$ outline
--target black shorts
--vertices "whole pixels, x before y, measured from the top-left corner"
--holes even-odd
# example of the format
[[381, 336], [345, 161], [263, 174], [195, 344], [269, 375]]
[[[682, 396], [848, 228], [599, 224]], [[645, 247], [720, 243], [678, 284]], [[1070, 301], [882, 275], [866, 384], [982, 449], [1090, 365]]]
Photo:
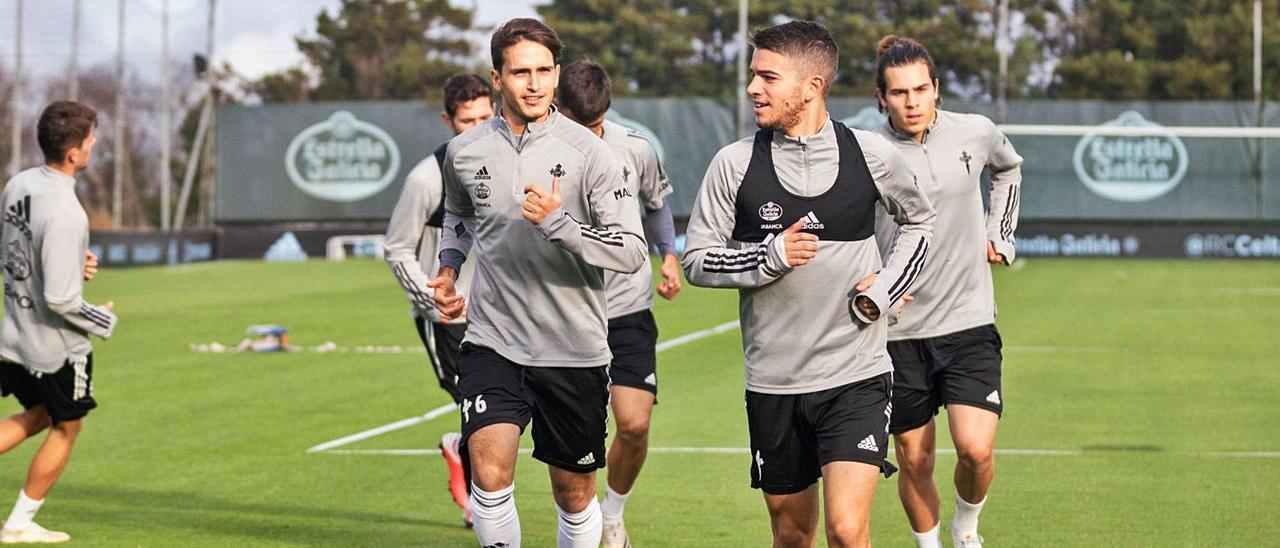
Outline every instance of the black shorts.
[[[451, 397], [455, 403], [461, 404], [461, 395], [458, 388], [458, 368], [461, 344], [466, 332], [466, 324], [446, 324], [434, 322], [418, 317], [415, 321], [415, 325], [426, 350], [439, 384]], [[425, 328], [428, 322], [431, 326], [430, 336]]]
[[650, 309], [611, 319], [608, 323], [608, 344], [613, 356], [609, 369], [611, 384], [645, 390], [657, 395], [656, 362], [656, 347], [658, 332], [654, 317]]
[[68, 361], [55, 373], [31, 372], [24, 365], [0, 360], [0, 395], [6, 396], [13, 394], [25, 410], [43, 404], [53, 424], [81, 419], [97, 406], [93, 397], [92, 374], [92, 354], [88, 354], [84, 365], [77, 365]]
[[1001, 416], [1003, 410], [1001, 384], [1002, 340], [994, 324], [988, 324], [937, 337], [889, 342], [887, 348], [895, 368], [894, 397], [894, 410], [889, 431], [895, 434], [906, 432], [928, 424], [944, 404], [961, 404], [987, 409]]
[[533, 425], [534, 458], [550, 465], [573, 472], [588, 473], [604, 467], [608, 394], [608, 377], [605, 366], [584, 368], [576, 367], [534, 367], [522, 366], [503, 357], [492, 349], [467, 343], [462, 346], [459, 386], [462, 394], [462, 434], [465, 440], [482, 427], [504, 423], [517, 425], [522, 432], [532, 418]]
[[751, 486], [770, 494], [789, 494], [804, 490], [821, 478], [821, 466], [836, 461], [861, 462], [877, 466], [887, 478], [897, 469], [886, 460], [888, 444], [888, 425], [891, 412], [892, 373], [885, 373], [871, 378], [819, 392], [790, 395], [775, 395], [746, 391], [746, 400], [751, 456]]

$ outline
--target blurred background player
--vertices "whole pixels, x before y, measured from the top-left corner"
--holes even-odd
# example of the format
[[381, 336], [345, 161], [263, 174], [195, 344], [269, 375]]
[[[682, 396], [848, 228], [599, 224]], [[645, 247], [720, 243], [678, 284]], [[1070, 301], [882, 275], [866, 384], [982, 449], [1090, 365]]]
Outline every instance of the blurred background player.
[[[894, 468], [886, 461], [893, 367], [885, 350], [888, 312], [905, 293], [925, 259], [935, 214], [899, 151], [877, 134], [847, 128], [826, 113], [826, 98], [838, 64], [838, 49], [826, 28], [814, 22], [794, 21], [753, 32], [752, 78], [747, 89], [760, 132], [721, 149], [708, 169], [690, 218], [684, 267], [690, 283], [701, 286], [739, 288], [746, 380], [746, 404], [750, 439], [752, 487], [763, 490], [776, 546], [812, 547], [816, 541], [819, 505], [817, 480], [822, 477], [827, 540], [831, 546], [869, 546], [870, 511], [878, 472], [889, 476]], [[883, 263], [874, 237], [877, 203], [890, 212], [897, 226], [895, 247]]]
[[[955, 546], [981, 546], [976, 524], [994, 474], [993, 448], [998, 420], [1002, 411], [1001, 372], [1001, 338], [996, 328], [994, 290], [989, 264], [1010, 265], [1014, 258], [1014, 234], [1018, 219], [1021, 158], [994, 123], [981, 115], [955, 113], [939, 110], [939, 83], [931, 56], [918, 41], [887, 35], [877, 46], [877, 95], [881, 109], [888, 112], [888, 122], [877, 130], [901, 150], [938, 213], [930, 254], [914, 290], [914, 301], [890, 330], [888, 347], [895, 369], [891, 431], [895, 436], [895, 452], [901, 471], [898, 482], [900, 497], [919, 547], [939, 546], [939, 497], [933, 478], [935, 459], [935, 417], [941, 404], [947, 407], [950, 431], [959, 458], [954, 473], [957, 510], [950, 527]], [[989, 211], [984, 215], [980, 185], [983, 168], [989, 168], [991, 185]]]
[[[465, 314], [453, 321], [443, 317], [433, 308], [428, 284], [437, 270], [440, 235], [444, 213], [444, 189], [441, 173], [448, 141], [437, 148], [433, 154], [416, 165], [407, 176], [400, 197], [389, 221], [385, 239], [386, 260], [412, 305], [412, 314], [417, 331], [425, 347], [440, 385], [457, 404], [462, 404], [457, 385], [459, 350], [466, 328]], [[455, 136], [493, 117], [494, 111], [489, 84], [475, 74], [457, 74], [446, 80], [444, 87], [444, 111], [440, 113], [441, 119]], [[451, 431], [443, 436], [440, 447], [449, 469], [449, 488], [454, 500], [464, 510], [464, 520], [470, 525], [470, 514], [467, 503], [469, 486], [460, 455], [461, 434]], [[463, 296], [469, 293], [473, 271], [469, 269], [461, 273], [455, 289]]]
[[[613, 356], [610, 365], [610, 405], [615, 421], [615, 436], [608, 451], [606, 492], [601, 504], [603, 519], [603, 547], [608, 548], [630, 547], [630, 542], [623, 520], [624, 507], [646, 458], [650, 420], [657, 393], [656, 360], [657, 327], [652, 311], [653, 276], [647, 255], [644, 265], [632, 275], [605, 271], [605, 287], [609, 322], [608, 342]], [[590, 60], [579, 60], [563, 67], [559, 78], [558, 105], [562, 114], [586, 127], [608, 144], [619, 164], [628, 197], [635, 197], [645, 213], [642, 221], [647, 242], [655, 246], [663, 260], [657, 292], [667, 299], [673, 299], [681, 289], [679, 260], [674, 248], [675, 229], [671, 209], [663, 201], [672, 191], [655, 149], [641, 134], [604, 118], [611, 104], [611, 82], [606, 70]]]
[[[552, 105], [558, 79], [563, 45], [555, 31], [535, 19], [519, 18], [507, 22], [491, 36], [492, 82], [502, 95], [501, 114], [449, 142], [445, 161], [446, 209], [440, 275], [431, 283], [438, 312], [452, 319], [466, 307], [469, 323], [461, 354], [459, 387], [462, 397], [463, 431], [473, 477], [471, 504], [476, 535], [482, 546], [519, 547], [522, 532], [513, 496], [515, 468], [521, 432], [533, 420], [534, 458], [547, 464], [558, 515], [558, 544], [562, 547], [598, 547], [603, 519], [596, 496], [595, 472], [605, 464], [609, 353], [603, 269], [634, 273], [644, 264], [646, 249], [635, 199], [627, 196], [620, 168], [606, 144], [582, 126], [562, 118]], [[474, 245], [477, 263], [470, 302], [455, 294], [454, 279]]]
[[95, 406], [92, 383], [92, 347], [89, 335], [110, 338], [118, 321], [110, 301], [99, 307], [83, 300], [83, 283], [97, 272], [96, 258], [88, 253], [89, 228], [87, 216], [75, 193], [75, 174], [89, 165], [96, 138], [97, 114], [92, 108], [78, 102], [60, 101], [47, 106], [38, 121], [37, 137], [46, 165], [22, 171], [9, 180], [1, 197], [6, 217], [0, 231], [0, 253], [4, 260], [5, 301], [3, 330], [0, 342], [0, 392], [16, 397], [25, 410], [0, 421], [0, 452], [6, 452], [48, 427], [50, 433], [35, 454], [22, 490], [0, 533], [0, 543], [55, 543], [70, 540], [69, 534], [43, 528], [32, 520], [65, 467], [84, 418]]

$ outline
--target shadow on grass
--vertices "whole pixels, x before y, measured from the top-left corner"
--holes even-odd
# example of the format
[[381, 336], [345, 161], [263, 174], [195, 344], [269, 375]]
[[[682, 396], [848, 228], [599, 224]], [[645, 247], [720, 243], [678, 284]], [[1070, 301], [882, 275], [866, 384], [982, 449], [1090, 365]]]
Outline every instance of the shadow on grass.
[[254, 540], [288, 544], [342, 546], [469, 546], [475, 543], [474, 533], [462, 527], [460, 518], [455, 521], [411, 517], [412, 509], [398, 514], [366, 512], [299, 505], [296, 501], [264, 502], [238, 502], [191, 492], [155, 491], [84, 484], [65, 483], [58, 486], [55, 499], [67, 525], [76, 524], [83, 528], [122, 529], [130, 531], [129, 538], [85, 538], [89, 542], [113, 545], [144, 543], [150, 545], [173, 544], [172, 536], [182, 540], [181, 545], [211, 544], [232, 545]]

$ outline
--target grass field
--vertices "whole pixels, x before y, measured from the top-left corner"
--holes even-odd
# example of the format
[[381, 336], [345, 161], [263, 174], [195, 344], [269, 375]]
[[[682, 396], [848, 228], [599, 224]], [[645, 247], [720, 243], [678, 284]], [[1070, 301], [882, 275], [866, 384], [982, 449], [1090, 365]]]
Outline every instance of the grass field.
[[[420, 353], [207, 354], [189, 351], [189, 342], [236, 342], [250, 323], [279, 323], [290, 326], [295, 344], [418, 346], [405, 301], [384, 263], [369, 261], [294, 263], [221, 262], [181, 267], [106, 270], [88, 288], [91, 301], [114, 300], [122, 319], [115, 338], [96, 347], [95, 394], [101, 405], [89, 418], [68, 469], [37, 519], [46, 526], [70, 532], [79, 546], [474, 546], [447, 491], [441, 457], [306, 452], [317, 444], [413, 416], [448, 403]], [[1005, 408], [998, 448], [1063, 452], [1051, 455], [1000, 454], [996, 480], [981, 525], [989, 546], [1255, 546], [1280, 544], [1280, 327], [1280, 262], [1232, 262], [1033, 260], [996, 273], [1005, 344]], [[761, 496], [749, 488], [746, 452], [721, 454], [659, 453], [651, 455], [627, 510], [627, 525], [638, 546], [767, 546], [770, 536]], [[735, 329], [660, 352], [661, 403], [655, 410], [651, 442], [656, 447], [746, 447], [740, 343]], [[659, 302], [656, 312], [664, 340], [736, 320], [736, 292], [687, 288], [675, 303]], [[525, 455], [519, 462], [516, 493], [527, 546], [554, 546], [555, 514], [544, 466]], [[455, 414], [347, 445], [342, 450], [432, 449], [442, 433], [458, 428]], [[873, 541], [884, 546], [912, 545], [892, 480], [880, 481], [873, 514]], [[0, 458], [0, 500], [4, 513], [19, 489], [36, 442], [32, 440]], [[946, 521], [951, 515], [953, 456], [942, 454], [937, 473]], [[3, 412], [19, 408], [13, 399], [5, 399]]]

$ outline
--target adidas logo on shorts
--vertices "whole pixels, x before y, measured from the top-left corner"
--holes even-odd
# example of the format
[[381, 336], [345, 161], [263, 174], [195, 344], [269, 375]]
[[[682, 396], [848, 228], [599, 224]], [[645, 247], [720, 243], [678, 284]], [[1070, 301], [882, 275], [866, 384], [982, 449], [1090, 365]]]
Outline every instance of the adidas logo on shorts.
[[656, 386], [656, 373], [650, 373], [643, 381], [651, 386]]
[[1001, 400], [999, 395], [998, 390], [994, 390], [986, 397], [986, 401], [997, 405], [1001, 405]]
[[878, 445], [877, 445], [873, 435], [869, 435], [859, 443], [857, 447], [868, 451], [877, 452], [879, 451]]
[[577, 463], [579, 465], [590, 465], [596, 462], [593, 452], [589, 452], [586, 456], [578, 460]]

